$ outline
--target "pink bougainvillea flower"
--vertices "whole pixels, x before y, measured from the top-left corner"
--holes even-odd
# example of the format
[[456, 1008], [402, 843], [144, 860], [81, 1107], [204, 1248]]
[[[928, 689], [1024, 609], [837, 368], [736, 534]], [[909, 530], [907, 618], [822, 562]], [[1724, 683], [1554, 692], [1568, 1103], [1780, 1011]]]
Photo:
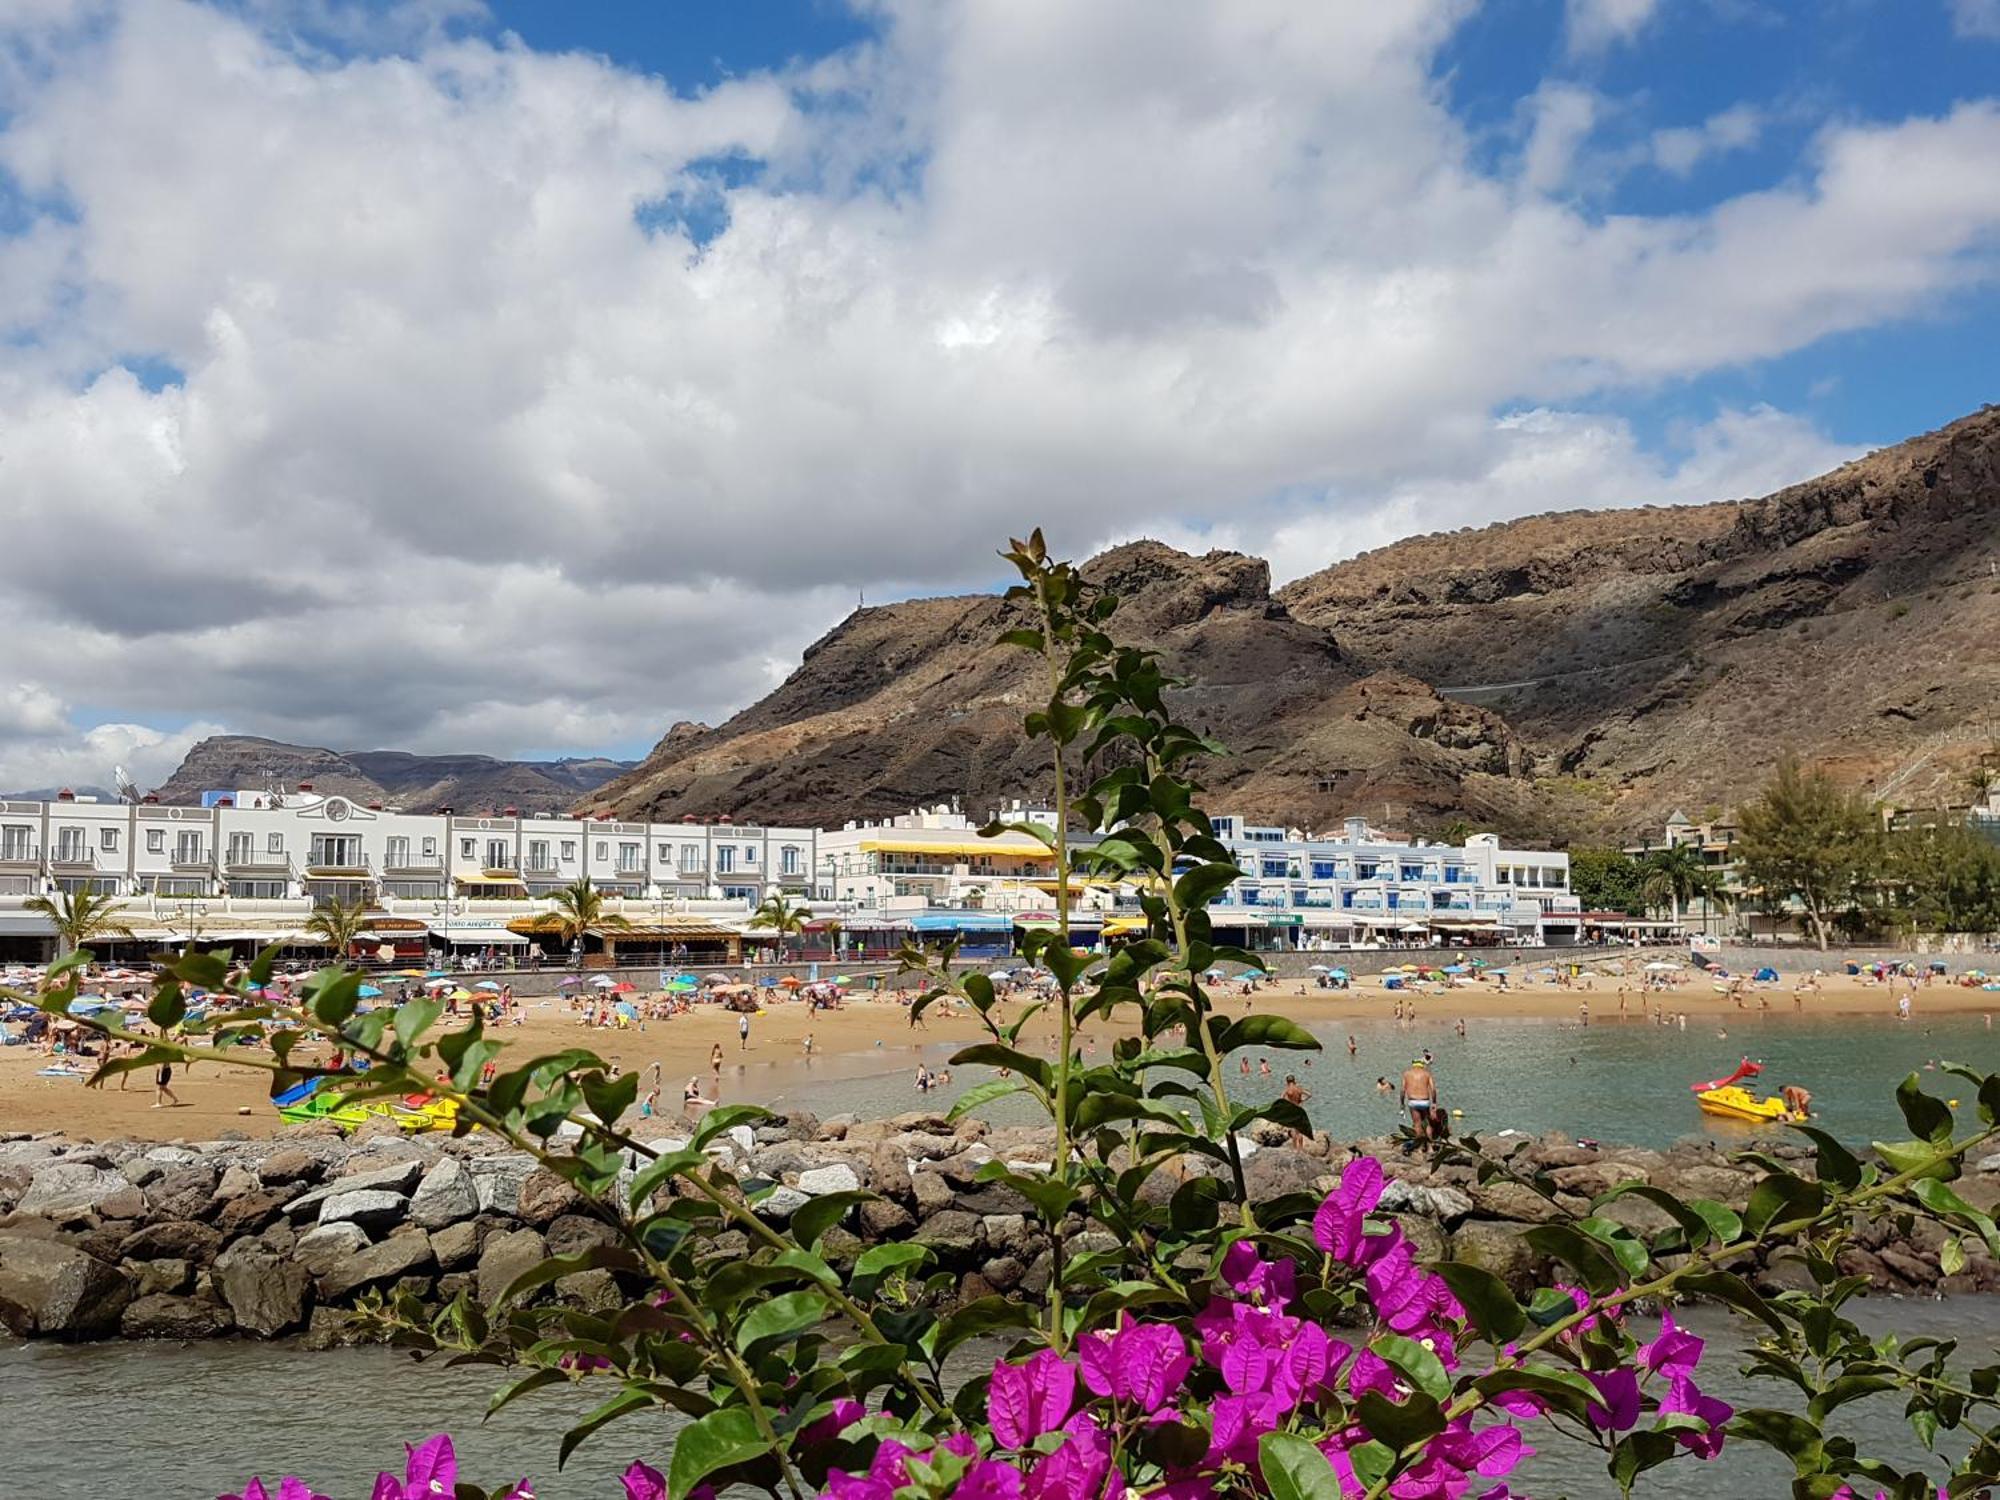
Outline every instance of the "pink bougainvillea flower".
[[1210, 1467], [1228, 1462], [1255, 1466], [1257, 1459], [1258, 1444], [1263, 1435], [1274, 1430], [1285, 1415], [1277, 1400], [1267, 1393], [1220, 1396], [1211, 1403], [1211, 1442], [1206, 1462]]
[[1587, 1377], [1598, 1392], [1598, 1400], [1590, 1403], [1586, 1409], [1587, 1420], [1600, 1431], [1621, 1432], [1628, 1430], [1637, 1422], [1642, 1406], [1636, 1373], [1627, 1367], [1603, 1372], [1586, 1372]]
[[1356, 1354], [1348, 1375], [1348, 1389], [1355, 1398], [1371, 1390], [1393, 1401], [1403, 1393], [1400, 1384], [1402, 1377], [1397, 1368], [1371, 1349], [1363, 1348]]
[[1674, 1379], [1660, 1405], [1661, 1414], [1685, 1414], [1695, 1416], [1708, 1424], [1709, 1431], [1680, 1430], [1673, 1434], [1683, 1448], [1703, 1459], [1711, 1459], [1720, 1452], [1724, 1442], [1722, 1427], [1733, 1415], [1734, 1409], [1730, 1404], [1702, 1393], [1695, 1385], [1691, 1377], [1684, 1374]]
[[328, 1500], [314, 1491], [303, 1481], [293, 1476], [286, 1476], [279, 1481], [279, 1487], [275, 1498], [269, 1493], [260, 1478], [253, 1477], [245, 1486], [240, 1495], [221, 1496], [217, 1500]]
[[379, 1474], [369, 1500], [433, 1500], [454, 1495], [456, 1487], [456, 1462], [454, 1448], [447, 1434], [437, 1434], [419, 1445], [408, 1447], [405, 1478], [400, 1482], [388, 1473]]
[[1025, 1500], [1100, 1500], [1123, 1490], [1123, 1480], [1111, 1466], [1112, 1450], [1108, 1437], [1088, 1413], [1079, 1413], [1063, 1426], [1068, 1440], [1036, 1462], [1026, 1481]]
[[835, 1400], [829, 1413], [806, 1427], [800, 1434], [799, 1441], [802, 1446], [809, 1448], [835, 1439], [850, 1426], [864, 1418], [866, 1414], [865, 1408], [861, 1403], [850, 1398], [840, 1398]]
[[1023, 1480], [1019, 1471], [1007, 1463], [987, 1459], [974, 1462], [952, 1491], [953, 1500], [1022, 1500]]
[[1221, 1277], [1239, 1296], [1263, 1306], [1282, 1309], [1292, 1302], [1296, 1294], [1296, 1270], [1291, 1260], [1268, 1261], [1259, 1256], [1253, 1243], [1247, 1240], [1238, 1240], [1225, 1254], [1221, 1268]]
[[1313, 1230], [1315, 1242], [1335, 1261], [1357, 1265], [1362, 1259], [1366, 1217], [1381, 1199], [1383, 1179], [1381, 1164], [1371, 1157], [1360, 1157], [1346, 1165], [1336, 1188], [1323, 1203], [1315, 1216]]
[[1149, 1417], [1159, 1412], [1178, 1392], [1193, 1362], [1180, 1331], [1168, 1324], [1138, 1324], [1126, 1312], [1114, 1333], [1087, 1335], [1078, 1342], [1077, 1351], [1085, 1385], [1095, 1394], [1132, 1404]]
[[1649, 1371], [1666, 1375], [1670, 1380], [1691, 1374], [1700, 1361], [1705, 1345], [1702, 1339], [1677, 1326], [1670, 1312], [1662, 1312], [1661, 1333], [1656, 1339], [1638, 1347], [1637, 1354], [1640, 1361]]
[[996, 1361], [988, 1389], [988, 1417], [996, 1440], [1003, 1448], [1022, 1448], [1043, 1434], [1057, 1430], [1069, 1416], [1075, 1401], [1076, 1368], [1053, 1350], [1043, 1349], [1021, 1364]]
[[1474, 1430], [1462, 1420], [1456, 1421], [1431, 1441], [1420, 1459], [1392, 1482], [1388, 1493], [1397, 1500], [1461, 1500], [1476, 1479], [1502, 1478], [1534, 1451], [1524, 1443], [1518, 1430], [1504, 1424]]
[[1441, 1278], [1422, 1271], [1399, 1226], [1387, 1237], [1388, 1245], [1367, 1267], [1364, 1280], [1379, 1317], [1390, 1329], [1410, 1336], [1427, 1331], [1438, 1319], [1463, 1320], [1464, 1310]]
[[661, 1472], [635, 1460], [620, 1477], [628, 1500], [666, 1500], [667, 1488], [665, 1479]]

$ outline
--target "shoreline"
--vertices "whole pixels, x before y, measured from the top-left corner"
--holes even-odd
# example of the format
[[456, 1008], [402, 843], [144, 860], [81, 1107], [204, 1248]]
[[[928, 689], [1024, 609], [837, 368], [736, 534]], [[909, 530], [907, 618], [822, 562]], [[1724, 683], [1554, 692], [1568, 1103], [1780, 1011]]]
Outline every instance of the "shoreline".
[[[625, 1071], [642, 1071], [642, 1095], [658, 1081], [657, 1116], [676, 1116], [687, 1079], [698, 1077], [704, 1096], [735, 1103], [798, 1087], [800, 1080], [895, 1068], [854, 1068], [861, 1061], [922, 1044], [964, 1044], [984, 1037], [976, 1017], [962, 1008], [945, 1015], [934, 1006], [917, 1029], [895, 998], [863, 996], [810, 1016], [800, 1001], [777, 1001], [751, 1017], [750, 1046], [739, 1046], [736, 1015], [716, 1005], [626, 1028], [583, 1027], [562, 998], [528, 998], [525, 1024], [495, 1029], [516, 1056], [531, 1056], [575, 1046], [590, 1047]], [[1546, 1023], [1576, 1027], [1586, 1006], [1591, 1028], [1648, 1028], [1650, 1006], [1687, 1015], [1689, 1029], [1750, 1022], [1777, 1027], [1800, 1019], [1898, 1027], [1894, 1004], [1903, 987], [1832, 975], [1794, 1001], [1791, 979], [1745, 990], [1741, 1007], [1703, 977], [1656, 994], [1640, 991], [1637, 978], [1599, 972], [1569, 987], [1547, 983], [1388, 991], [1378, 978], [1357, 979], [1350, 991], [1322, 991], [1297, 978], [1261, 985], [1248, 999], [1249, 1012], [1278, 1014], [1312, 1027], [1393, 1023], [1398, 1006], [1411, 1006], [1423, 1024]], [[173, 1091], [183, 1103], [155, 1110], [150, 1076], [128, 1075], [94, 1090], [78, 1079], [38, 1076], [52, 1059], [35, 1046], [0, 1048], [0, 1131], [63, 1132], [75, 1139], [215, 1139], [230, 1131], [269, 1137], [286, 1128], [268, 1102], [266, 1074], [207, 1063], [174, 1070]], [[2000, 993], [1939, 982], [1914, 988], [1912, 1025], [1933, 1018], [2000, 1014]], [[1080, 1030], [1085, 1043], [1104, 1045], [1127, 1029], [1101, 1022]], [[1220, 1013], [1242, 1015], [1245, 998], [1225, 983], [1217, 987]], [[1053, 1025], [1031, 1027], [1025, 1041], [1033, 1047], [1053, 1047]], [[711, 1066], [712, 1048], [723, 1051], [720, 1076]], [[814, 1037], [809, 1067], [803, 1041]]]

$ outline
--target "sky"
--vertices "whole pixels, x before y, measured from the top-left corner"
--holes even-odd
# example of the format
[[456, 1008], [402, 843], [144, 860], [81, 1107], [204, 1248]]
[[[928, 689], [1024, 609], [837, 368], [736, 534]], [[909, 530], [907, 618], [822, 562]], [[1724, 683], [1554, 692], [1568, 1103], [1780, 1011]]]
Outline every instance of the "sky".
[[1004, 539], [1038, 524], [1074, 555], [1138, 536], [1267, 556], [1279, 583], [1398, 537], [1560, 509], [1756, 496], [2000, 398], [2000, 0], [1095, 0], [789, 0], [557, 4], [550, 0], [9, 0], [0, 9], [0, 588], [0, 788], [107, 784], [113, 763], [154, 785], [203, 734], [243, 732], [341, 748], [638, 755], [675, 720], [718, 721], [772, 688], [855, 603], [993, 586]]

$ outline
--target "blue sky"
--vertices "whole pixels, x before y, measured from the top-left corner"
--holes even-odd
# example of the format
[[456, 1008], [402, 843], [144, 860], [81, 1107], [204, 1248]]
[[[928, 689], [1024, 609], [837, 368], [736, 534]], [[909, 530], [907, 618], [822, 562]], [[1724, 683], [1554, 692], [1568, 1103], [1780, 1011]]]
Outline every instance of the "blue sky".
[[716, 721], [768, 691], [854, 603], [992, 586], [996, 543], [1036, 521], [1076, 554], [1142, 535], [1265, 555], [1280, 582], [1401, 536], [1558, 509], [1760, 495], [1994, 400], [2000, 285], [2000, 0], [1238, 0], [1214, 7], [1161, 0], [558, 4], [537, 0], [98, 0], [0, 10], [0, 450], [9, 541], [43, 564], [0, 604], [15, 681], [0, 680], [0, 787], [103, 781], [115, 759], [156, 780], [200, 734], [229, 730], [345, 747], [637, 754], [678, 718]]

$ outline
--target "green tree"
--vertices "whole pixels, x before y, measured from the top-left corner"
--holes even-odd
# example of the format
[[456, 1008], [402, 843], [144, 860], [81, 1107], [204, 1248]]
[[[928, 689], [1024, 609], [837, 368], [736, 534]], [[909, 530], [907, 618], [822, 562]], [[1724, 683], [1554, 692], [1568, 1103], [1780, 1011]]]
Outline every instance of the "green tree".
[[1987, 932], [2000, 929], [2000, 849], [1964, 825], [1947, 823], [1942, 826], [1910, 828], [1886, 839], [1880, 884], [1893, 921], [1905, 930], [1952, 933]]
[[331, 948], [337, 960], [345, 960], [369, 922], [369, 906], [365, 900], [358, 899], [348, 904], [336, 900], [315, 910], [305, 924], [304, 933], [310, 938]]
[[1586, 910], [1623, 912], [1636, 915], [1641, 909], [1640, 884], [1641, 870], [1638, 860], [1620, 850], [1608, 848], [1578, 848], [1570, 851], [1570, 884]]
[[783, 892], [775, 891], [766, 896], [746, 924], [752, 928], [771, 931], [777, 936], [780, 959], [785, 956], [787, 939], [803, 932], [806, 924], [811, 917], [811, 910], [807, 905], [791, 903]]
[[109, 896], [86, 888], [31, 897], [24, 904], [25, 910], [46, 917], [55, 927], [59, 957], [66, 955], [94, 940], [102, 938], [133, 940], [135, 935], [123, 919], [123, 904]]
[[1786, 756], [1762, 795], [1741, 810], [1736, 854], [1745, 884], [1760, 888], [1766, 905], [1779, 906], [1796, 899], [1820, 949], [1827, 948], [1836, 915], [1853, 908], [1879, 872], [1882, 836], [1874, 808], [1867, 800], [1837, 785], [1823, 767], [1805, 768], [1796, 757]]
[[1640, 866], [1639, 893], [1649, 909], [1667, 908], [1674, 924], [1680, 923], [1683, 908], [1699, 896], [1715, 900], [1720, 895], [1720, 881], [1702, 860], [1699, 850], [1689, 844], [1679, 844], [1650, 853]]
[[537, 928], [558, 933], [566, 951], [574, 950], [584, 935], [594, 930], [598, 932], [629, 930], [632, 924], [624, 916], [608, 913], [604, 907], [604, 894], [588, 877], [584, 877], [552, 893], [553, 910], [537, 920]]

